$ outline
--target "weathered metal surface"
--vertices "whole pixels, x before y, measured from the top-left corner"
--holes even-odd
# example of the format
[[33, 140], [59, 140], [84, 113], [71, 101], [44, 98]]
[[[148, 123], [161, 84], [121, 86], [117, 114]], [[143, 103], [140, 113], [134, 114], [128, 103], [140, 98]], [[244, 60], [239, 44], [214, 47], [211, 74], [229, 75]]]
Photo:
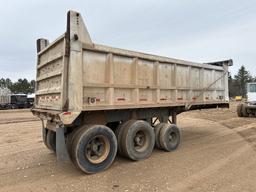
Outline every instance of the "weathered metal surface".
[[[40, 45], [39, 48], [40, 52], [38, 53], [37, 68], [36, 91], [36, 106], [41, 106], [38, 108], [56, 110], [61, 110], [64, 108], [66, 100], [67, 100], [66, 96], [67, 88], [66, 83], [67, 79], [67, 62], [68, 58], [66, 54], [66, 45], [67, 47], [66, 39], [64, 35], [60, 36], [56, 41], [45, 47], [41, 51]], [[43, 39], [44, 42], [48, 41]]]
[[198, 63], [164, 57], [109, 47], [107, 46], [94, 44], [91, 39], [80, 14], [70, 10], [68, 14], [66, 33], [38, 53], [37, 74], [36, 103], [36, 109], [42, 109], [77, 112], [86, 111], [118, 109], [147, 108], [178, 106], [187, 106], [211, 104], [224, 104], [229, 102], [228, 91], [228, 65], [232, 65], [232, 60], [222, 61], [208, 64]]
[[0, 104], [10, 104], [11, 102], [11, 92], [8, 88], [2, 87], [0, 87]]

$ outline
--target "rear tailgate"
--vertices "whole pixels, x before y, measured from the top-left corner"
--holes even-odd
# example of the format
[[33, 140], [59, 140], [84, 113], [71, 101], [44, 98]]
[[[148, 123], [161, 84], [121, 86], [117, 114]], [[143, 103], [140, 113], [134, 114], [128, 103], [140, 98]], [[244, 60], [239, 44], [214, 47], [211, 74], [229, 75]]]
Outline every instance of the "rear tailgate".
[[38, 39], [38, 46], [42, 45], [41, 41], [46, 42], [44, 47], [38, 48], [37, 63], [36, 91], [35, 100], [35, 107], [40, 109], [57, 110], [63, 111], [67, 102], [67, 87], [66, 82], [67, 74], [68, 56], [67, 45], [65, 35], [63, 35], [55, 41], [48, 46], [47, 40], [43, 39]]

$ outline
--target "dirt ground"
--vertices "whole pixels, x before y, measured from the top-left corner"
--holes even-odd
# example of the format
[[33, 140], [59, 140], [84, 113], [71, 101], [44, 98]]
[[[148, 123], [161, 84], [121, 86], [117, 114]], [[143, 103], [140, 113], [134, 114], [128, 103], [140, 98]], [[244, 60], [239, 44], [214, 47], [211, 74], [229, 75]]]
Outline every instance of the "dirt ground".
[[26, 110], [9, 112], [5, 111], [0, 111], [0, 191], [50, 191], [131, 191], [173, 191], [177, 192], [184, 191], [226, 191], [224, 192], [233, 191], [256, 191], [256, 118], [237, 118], [235, 111], [235, 103], [233, 103], [230, 109], [214, 109], [189, 112], [181, 114], [178, 118], [178, 124], [182, 131], [182, 143], [176, 151], [170, 153], [157, 150], [154, 151], [151, 157], [143, 161], [133, 162], [118, 156], [112, 166], [106, 171], [96, 174], [90, 175], [86, 175], [76, 169], [70, 162], [64, 163], [57, 163], [55, 155], [44, 147], [41, 136], [41, 123]]

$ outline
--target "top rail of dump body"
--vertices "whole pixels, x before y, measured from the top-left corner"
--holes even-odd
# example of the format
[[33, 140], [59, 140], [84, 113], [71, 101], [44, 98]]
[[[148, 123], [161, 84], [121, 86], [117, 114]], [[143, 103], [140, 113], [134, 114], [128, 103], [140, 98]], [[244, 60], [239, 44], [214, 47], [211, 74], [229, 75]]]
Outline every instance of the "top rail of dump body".
[[[90, 44], [86, 43], [83, 43], [83, 49], [93, 50], [102, 52], [118, 54], [119, 55], [127, 56], [145, 59], [147, 60], [154, 61], [169, 63], [182, 65], [193, 66], [203, 68], [208, 68], [218, 70], [223, 70], [223, 65], [233, 66], [233, 62], [231, 59], [227, 60], [219, 61], [215, 62], [203, 63], [194, 62], [185, 60], [178, 59], [166, 57], [167, 56], [160, 56], [152, 54], [129, 50], [126, 49], [116, 48], [104, 45], [94, 43]], [[43, 54], [47, 51], [51, 49], [55, 44], [62, 40], [66, 37], [66, 33], [64, 33], [55, 40], [48, 45], [43, 49], [38, 52], [38, 56], [42, 55]]]

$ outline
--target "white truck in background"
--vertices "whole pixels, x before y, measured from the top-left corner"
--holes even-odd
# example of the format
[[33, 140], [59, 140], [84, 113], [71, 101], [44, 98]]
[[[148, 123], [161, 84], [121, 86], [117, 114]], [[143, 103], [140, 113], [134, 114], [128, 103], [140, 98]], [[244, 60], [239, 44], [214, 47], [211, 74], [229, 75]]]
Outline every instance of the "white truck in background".
[[247, 101], [238, 105], [237, 108], [237, 115], [240, 117], [249, 117], [250, 115], [255, 116], [256, 114], [256, 82], [250, 82], [252, 83], [247, 83]]

